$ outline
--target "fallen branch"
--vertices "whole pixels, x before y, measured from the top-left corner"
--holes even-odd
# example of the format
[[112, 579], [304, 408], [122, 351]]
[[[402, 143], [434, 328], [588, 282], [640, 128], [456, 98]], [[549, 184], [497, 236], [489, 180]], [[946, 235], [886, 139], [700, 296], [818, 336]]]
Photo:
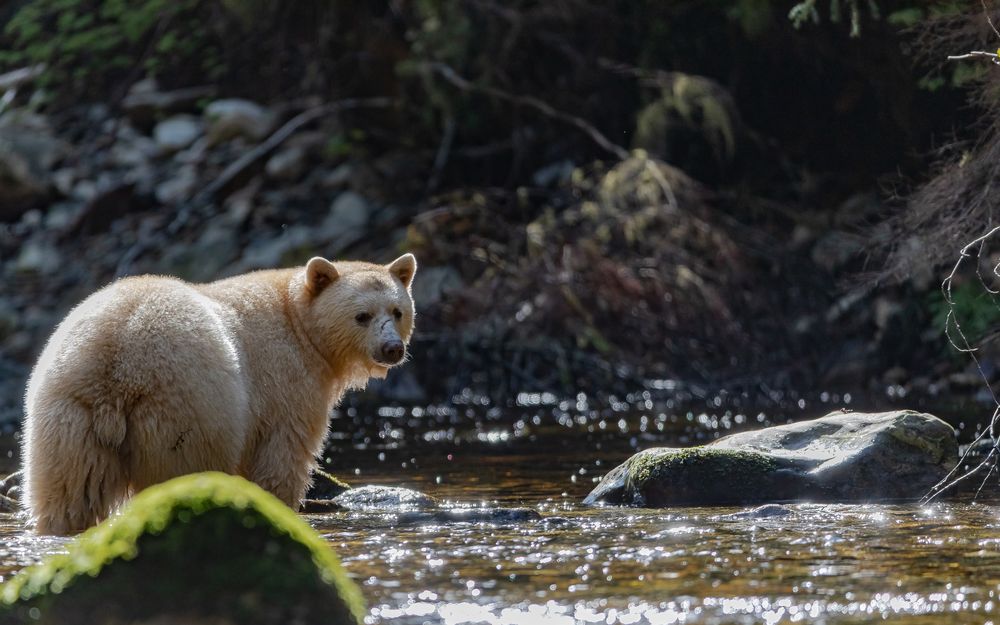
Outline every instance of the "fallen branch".
[[323, 117], [345, 110], [361, 108], [385, 108], [394, 104], [391, 98], [370, 98], [364, 99], [352, 98], [317, 106], [296, 115], [266, 139], [225, 168], [221, 174], [190, 201], [182, 204], [174, 218], [161, 230], [156, 230], [145, 236], [140, 235], [134, 244], [124, 253], [116, 267], [116, 277], [127, 276], [135, 260], [148, 249], [157, 235], [171, 237], [180, 231], [197, 211], [226, 195], [240, 185], [253, 169], [296, 132], [308, 124]]
[[385, 108], [392, 105], [393, 100], [389, 98], [370, 98], [366, 99], [347, 99], [315, 107], [298, 114], [287, 122], [264, 141], [226, 167], [220, 175], [199, 194], [208, 199], [216, 199], [221, 195], [227, 195], [245, 177], [248, 172], [258, 165], [278, 147], [302, 127], [320, 118], [345, 110], [361, 108]]

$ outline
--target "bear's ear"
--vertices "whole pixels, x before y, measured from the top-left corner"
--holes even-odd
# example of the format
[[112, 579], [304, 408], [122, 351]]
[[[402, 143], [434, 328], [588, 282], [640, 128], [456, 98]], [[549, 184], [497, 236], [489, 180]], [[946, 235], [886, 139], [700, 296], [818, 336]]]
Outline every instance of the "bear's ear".
[[413, 254], [408, 253], [399, 257], [387, 266], [390, 273], [401, 281], [405, 287], [409, 288], [415, 274], [417, 267], [416, 259]]
[[334, 265], [327, 259], [320, 257], [314, 257], [308, 261], [306, 268], [306, 275], [305, 286], [311, 295], [316, 296], [332, 283], [339, 277], [339, 273]]

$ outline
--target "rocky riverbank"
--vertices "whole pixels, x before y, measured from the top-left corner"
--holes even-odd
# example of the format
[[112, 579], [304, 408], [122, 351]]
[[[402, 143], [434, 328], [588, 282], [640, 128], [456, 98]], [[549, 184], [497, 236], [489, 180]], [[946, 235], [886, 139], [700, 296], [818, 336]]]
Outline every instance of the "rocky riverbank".
[[[982, 393], [979, 371], [942, 357], [946, 346], [927, 300], [899, 290], [831, 289], [831, 281], [854, 270], [862, 241], [848, 232], [881, 209], [872, 193], [853, 194], [836, 210], [837, 224], [798, 224], [790, 241], [781, 239], [782, 224], [745, 222], [746, 203], [709, 187], [643, 149], [607, 162], [558, 159], [538, 169], [527, 186], [431, 192], [424, 174], [434, 155], [402, 146], [373, 152], [363, 130], [367, 119], [396, 104], [380, 98], [323, 103], [309, 99], [268, 105], [221, 96], [212, 86], [165, 90], [143, 79], [117, 105], [85, 104], [43, 114], [29, 101], [0, 112], [0, 256], [5, 287], [0, 295], [0, 423], [17, 424], [25, 379], [47, 336], [69, 308], [99, 287], [124, 274], [159, 273], [205, 281], [262, 268], [293, 265], [313, 255], [387, 260], [403, 249], [417, 253], [422, 267], [414, 292], [419, 314], [413, 361], [368, 395], [381, 401], [420, 402], [445, 400], [468, 389], [505, 401], [519, 391], [553, 391], [566, 396], [593, 385], [610, 392], [661, 391], [689, 382], [727, 388], [799, 387], [890, 388], [893, 393]], [[660, 101], [643, 115], [649, 124], [658, 111], [673, 119]], [[738, 132], [732, 149], [759, 149]], [[1000, 371], [989, 354], [982, 355], [988, 378]], [[31, 74], [19, 76], [12, 90], [30, 85]]]

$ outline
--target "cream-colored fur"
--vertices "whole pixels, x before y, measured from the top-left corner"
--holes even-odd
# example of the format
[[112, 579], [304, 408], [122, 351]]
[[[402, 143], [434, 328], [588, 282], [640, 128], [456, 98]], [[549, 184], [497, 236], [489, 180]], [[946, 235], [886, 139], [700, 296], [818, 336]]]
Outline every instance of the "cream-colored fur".
[[417, 264], [409, 253], [388, 265], [312, 259], [305, 268], [255, 272], [208, 284], [192, 284], [168, 277], [145, 276], [122, 279], [89, 297], [69, 314], [52, 335], [30, 377], [26, 398], [24, 453], [26, 505], [39, 533], [64, 534], [84, 529], [110, 515], [127, 497], [145, 487], [190, 472], [216, 470], [241, 475], [261, 485], [290, 506], [298, 507], [326, 435], [329, 411], [348, 389], [363, 387], [371, 376], [383, 377], [394, 362], [382, 362], [387, 341], [408, 342], [413, 329], [414, 308], [409, 289]]

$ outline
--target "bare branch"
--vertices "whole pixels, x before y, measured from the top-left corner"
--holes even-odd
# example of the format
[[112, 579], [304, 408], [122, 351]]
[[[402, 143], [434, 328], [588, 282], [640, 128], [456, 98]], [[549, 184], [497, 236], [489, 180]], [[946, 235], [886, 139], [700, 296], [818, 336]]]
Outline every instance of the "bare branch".
[[232, 189], [253, 168], [296, 132], [309, 123], [326, 116], [345, 110], [361, 108], [384, 108], [393, 105], [393, 100], [389, 98], [372, 98], [364, 99], [352, 98], [329, 103], [306, 110], [292, 118], [265, 140], [226, 167], [220, 175], [191, 200], [182, 204], [174, 217], [163, 230], [141, 234], [133, 244], [120, 258], [116, 268], [116, 278], [128, 275], [132, 268], [132, 264], [150, 247], [158, 236], [172, 236], [186, 226], [194, 214]]
[[[996, 226], [969, 242], [961, 250], [959, 256], [951, 271], [942, 283], [941, 290], [948, 309], [945, 321], [945, 331], [948, 341], [957, 351], [968, 354], [986, 386], [995, 407], [988, 426], [976, 437], [958, 463], [924, 498], [925, 503], [931, 501], [989, 465], [983, 484], [996, 469], [996, 465], [1000, 456], [996, 453], [1000, 447], [1000, 441], [996, 437], [996, 429], [1000, 420], [1000, 401], [980, 360], [976, 353], [978, 347], [973, 346], [963, 331], [956, 314], [955, 304], [952, 294], [952, 285], [963, 265], [971, 258], [977, 263], [976, 272], [979, 276], [978, 264], [984, 244], [1000, 231], [1000, 226]], [[985, 459], [976, 466], [955, 477], [978, 443], [988, 434], [993, 441], [993, 445]], [[972, 253], [973, 248], [978, 248], [976, 254]]]
[[548, 117], [559, 120], [574, 126], [586, 133], [595, 143], [621, 160], [627, 159], [629, 155], [627, 150], [611, 141], [595, 127], [582, 118], [574, 115], [557, 110], [547, 103], [532, 96], [513, 94], [494, 87], [475, 84], [460, 75], [451, 67], [441, 62], [429, 62], [422, 65], [428, 69], [439, 75], [452, 85], [463, 91], [470, 92], [479, 92], [507, 102], [532, 108]]
[[362, 108], [384, 108], [392, 105], [393, 99], [384, 98], [347, 99], [318, 106], [296, 115], [266, 139], [225, 168], [223, 172], [201, 192], [205, 197], [212, 198], [229, 190], [231, 186], [302, 127], [318, 119], [344, 110]]
[[989, 58], [993, 63], [1000, 64], [1000, 59], [996, 53], [981, 51], [972, 51], [968, 53], [960, 55], [951, 55], [946, 58], [949, 60], [964, 60], [978, 58]]

